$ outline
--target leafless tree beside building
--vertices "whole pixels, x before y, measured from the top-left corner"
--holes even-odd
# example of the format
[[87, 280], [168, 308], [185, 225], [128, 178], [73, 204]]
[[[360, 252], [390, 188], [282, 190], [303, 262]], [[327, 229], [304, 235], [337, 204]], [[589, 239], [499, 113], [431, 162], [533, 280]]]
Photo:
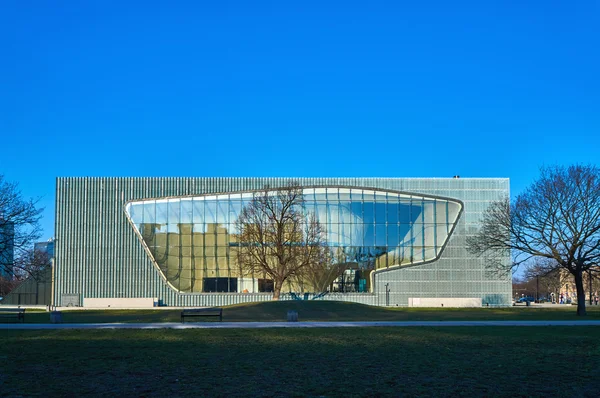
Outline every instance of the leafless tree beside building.
[[37, 200], [24, 198], [17, 184], [8, 182], [0, 174], [0, 274], [6, 279], [11, 279], [15, 277], [28, 277], [33, 269], [30, 269], [31, 261], [30, 257], [33, 244], [42, 235], [39, 223], [43, 209], [37, 207]]
[[[508, 197], [491, 204], [482, 219], [482, 227], [476, 235], [468, 238], [467, 243], [470, 252], [486, 256], [489, 260], [489, 265], [497, 270], [506, 270], [520, 265], [535, 257], [549, 259], [550, 269], [564, 269], [574, 277], [577, 294], [577, 315], [586, 315], [585, 298], [584, 273], [594, 271], [600, 260], [600, 169], [594, 166], [575, 165], [568, 167], [558, 167], [542, 168], [540, 177], [511, 203]], [[513, 262], [505, 264], [498, 260], [507, 251], [511, 251]]]
[[538, 295], [544, 296], [548, 299], [551, 299], [552, 294], [554, 294], [554, 299], [558, 300], [561, 291], [562, 277], [562, 268], [557, 264], [555, 260], [546, 258], [535, 258], [533, 262], [527, 265], [524, 274], [525, 280], [529, 281], [532, 286], [535, 285], [535, 290]]

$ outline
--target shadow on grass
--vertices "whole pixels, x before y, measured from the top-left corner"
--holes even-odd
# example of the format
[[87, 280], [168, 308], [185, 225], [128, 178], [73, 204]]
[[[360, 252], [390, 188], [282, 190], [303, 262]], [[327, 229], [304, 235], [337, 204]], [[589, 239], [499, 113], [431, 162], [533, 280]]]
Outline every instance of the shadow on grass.
[[[119, 330], [1, 331], [0, 359], [12, 369], [4, 374], [3, 395], [132, 395], [157, 396], [176, 395], [199, 396], [317, 396], [426, 395], [444, 396], [467, 395], [542, 395], [595, 396], [599, 384], [593, 375], [600, 361], [600, 332], [593, 327], [503, 328], [472, 328], [447, 329], [373, 328], [360, 329], [166, 330]], [[579, 369], [571, 372], [556, 364], [576, 364]], [[36, 383], [29, 382], [35, 373]]]

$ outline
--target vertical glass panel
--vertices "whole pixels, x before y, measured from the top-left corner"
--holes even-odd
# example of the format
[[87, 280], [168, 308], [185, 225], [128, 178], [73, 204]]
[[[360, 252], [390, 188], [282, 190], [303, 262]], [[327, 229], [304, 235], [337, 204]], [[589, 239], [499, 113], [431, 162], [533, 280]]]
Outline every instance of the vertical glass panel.
[[376, 246], [386, 246], [387, 244], [387, 228], [386, 224], [378, 224], [377, 223], [375, 232], [376, 236], [375, 243]]
[[338, 224], [343, 222], [342, 216], [343, 212], [341, 208], [340, 203], [336, 201], [332, 201], [334, 202], [329, 202], [330, 216], [330, 222], [333, 223]]
[[385, 223], [386, 221], [386, 216], [387, 212], [386, 207], [386, 203], [384, 202], [377, 202], [374, 204], [375, 212], [375, 222], [379, 224], [381, 223]]
[[194, 222], [193, 230], [194, 234], [204, 234], [206, 230], [204, 220], [204, 200], [199, 200], [193, 199], [193, 224]]
[[352, 224], [346, 223], [340, 225], [340, 244], [344, 245], [345, 246], [350, 246], [353, 244], [352, 239]]
[[168, 202], [168, 223], [171, 224], [178, 224], [180, 221], [180, 201], [176, 199], [170, 199]]
[[193, 204], [191, 199], [182, 199], [180, 203], [181, 209], [181, 223], [186, 223], [190, 224], [194, 221], [192, 220], [193, 214]]
[[423, 246], [413, 246], [412, 250], [412, 254], [411, 263], [420, 262], [420, 261], [424, 261], [424, 257], [425, 253]]
[[156, 206], [156, 223], [161, 224], [166, 224], [168, 221], [168, 205], [167, 201], [157, 201]]
[[208, 224], [215, 224], [217, 221], [217, 205], [216, 201], [205, 201], [205, 223]]
[[230, 224], [235, 223], [241, 212], [242, 206], [242, 205], [241, 201], [230, 201], [229, 204], [229, 222]]
[[364, 246], [375, 246], [375, 241], [374, 236], [375, 228], [373, 224], [363, 224], [364, 232]]
[[[192, 244], [192, 224], [187, 223], [183, 224], [184, 223], [180, 224], [179, 225], [180, 234], [181, 246], [183, 247], [187, 247], [189, 248]], [[185, 251], [187, 256], [191, 255], [191, 251]]]
[[409, 200], [403, 200], [399, 205], [399, 222], [402, 224], [409, 224], [413, 222], [413, 220], [411, 216], [411, 201]]
[[411, 218], [411, 222], [416, 223], [423, 223], [423, 206], [422, 201], [418, 200], [412, 200], [411, 203], [410, 210]]
[[423, 204], [423, 222], [426, 223], [430, 224], [435, 223], [434, 214], [435, 209], [434, 204], [434, 202], [430, 201], [425, 201]]
[[436, 225], [434, 224], [424, 224], [424, 245], [427, 246], [435, 246], [436, 244], [436, 235], [435, 237], [436, 231]]
[[193, 222], [196, 223], [204, 223], [204, 201], [195, 199], [193, 201]]
[[147, 224], [151, 224], [155, 223], [156, 202], [154, 201], [143, 202], [143, 223]]
[[351, 211], [354, 216], [360, 222], [362, 222], [363, 212], [363, 205], [362, 201], [354, 201], [352, 202], [351, 203]]
[[352, 207], [351, 202], [347, 201], [343, 201], [345, 202], [340, 202], [338, 206], [339, 208], [339, 219], [341, 223], [351, 223], [353, 218]]
[[320, 201], [322, 202], [316, 202], [317, 217], [319, 222], [324, 225], [328, 224], [327, 223], [327, 205], [325, 201]]
[[436, 223], [440, 224], [448, 222], [447, 221], [447, 207], [448, 203], [445, 201], [437, 200], [436, 203]]
[[315, 215], [317, 214], [316, 209], [316, 203], [313, 201], [315, 200], [308, 200], [304, 202], [304, 208], [306, 212], [307, 215], [313, 214]]
[[411, 227], [412, 238], [412, 242], [413, 246], [423, 246], [424, 238], [424, 224], [413, 224], [412, 229]]
[[228, 210], [229, 205], [228, 201], [225, 196], [221, 196], [219, 202], [218, 200], [217, 209], [217, 223], [222, 224], [226, 224], [228, 223], [229, 215], [229, 208]]
[[400, 243], [398, 228], [398, 224], [394, 224], [391, 223], [387, 224], [387, 238], [388, 246], [393, 247], [397, 247]]
[[387, 205], [387, 215], [386, 219], [388, 223], [397, 224], [399, 221], [399, 209], [398, 202], [396, 201], [389, 201]]
[[365, 226], [363, 223], [356, 223], [352, 225], [351, 234], [352, 245], [355, 246], [361, 246], [361, 248], [364, 244]]
[[374, 203], [372, 202], [364, 202], [363, 205], [363, 223], [368, 224], [373, 224], [375, 221], [375, 216]]
[[142, 204], [129, 203], [127, 206], [127, 210], [129, 213], [130, 217], [133, 222], [137, 224], [141, 224], [143, 221], [144, 209], [144, 205]]

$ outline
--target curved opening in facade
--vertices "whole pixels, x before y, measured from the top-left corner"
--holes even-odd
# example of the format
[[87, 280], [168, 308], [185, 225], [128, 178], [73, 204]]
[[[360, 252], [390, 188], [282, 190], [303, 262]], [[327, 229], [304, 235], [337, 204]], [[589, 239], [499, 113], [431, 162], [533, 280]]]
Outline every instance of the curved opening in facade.
[[[362, 188], [334, 187], [302, 187], [302, 212], [307, 215], [313, 214], [324, 229], [325, 243], [336, 261], [335, 272], [324, 275], [320, 285], [333, 292], [367, 292], [371, 290], [371, 272], [392, 267], [406, 267], [433, 261], [439, 258], [460, 216], [463, 206], [459, 200], [417, 194]], [[246, 274], [237, 263], [237, 254], [243, 245], [235, 223], [243, 208], [264, 191], [251, 191], [139, 200], [126, 203], [125, 210], [128, 218], [155, 265], [173, 288], [182, 293], [221, 292], [251, 293], [272, 291], [274, 283], [263, 274]], [[294, 278], [287, 283], [290, 292], [318, 292], [314, 284], [304, 278]]]

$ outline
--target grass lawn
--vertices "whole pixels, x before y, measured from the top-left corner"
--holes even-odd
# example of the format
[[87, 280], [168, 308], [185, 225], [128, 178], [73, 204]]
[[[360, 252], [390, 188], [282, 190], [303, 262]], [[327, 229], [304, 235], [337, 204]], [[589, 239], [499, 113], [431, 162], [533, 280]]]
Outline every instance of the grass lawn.
[[600, 329], [596, 327], [478, 327], [458, 328], [342, 328], [320, 329], [99, 330], [0, 331], [0, 358], [2, 365], [0, 373], [0, 396], [73, 396], [88, 395], [133, 396], [386, 396], [413, 395], [442, 396], [599, 396]]
[[[277, 302], [249, 303], [224, 307], [222, 320], [235, 322], [258, 321], [285, 321], [287, 310], [297, 310], [301, 321], [407, 321], [482, 320], [600, 320], [600, 306], [592, 306], [588, 308], [588, 316], [583, 318], [576, 316], [576, 306], [558, 305], [551, 307], [525, 307], [452, 309], [448, 308], [393, 308], [375, 307], [352, 303], [328, 301], [282, 301]], [[179, 322], [181, 309], [166, 310], [81, 310], [63, 311], [63, 322], [68, 323], [144, 322]], [[49, 323], [48, 312], [28, 312], [25, 317], [26, 323]], [[210, 321], [216, 318], [208, 318], [201, 321]]]

